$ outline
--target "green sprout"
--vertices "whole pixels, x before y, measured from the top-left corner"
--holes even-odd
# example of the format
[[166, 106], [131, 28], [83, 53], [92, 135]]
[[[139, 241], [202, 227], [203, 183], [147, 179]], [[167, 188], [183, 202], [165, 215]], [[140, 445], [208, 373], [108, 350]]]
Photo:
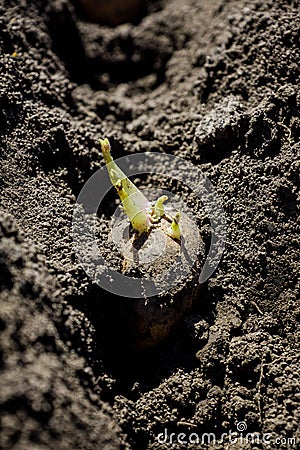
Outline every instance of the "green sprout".
[[[159, 222], [163, 217], [170, 220], [165, 214], [164, 203], [168, 198], [166, 195], [159, 197], [156, 202], [151, 203], [137, 187], [127, 177], [121, 169], [117, 166], [112, 157], [110, 144], [107, 138], [103, 139], [100, 139], [101, 148], [111, 182], [116, 189], [122, 203], [123, 208], [129, 219], [134, 229], [140, 234], [149, 232], [153, 226]], [[180, 228], [178, 224], [180, 216], [180, 214], [176, 213], [172, 223], [166, 234], [175, 239], [180, 240]]]
[[166, 195], [162, 195], [164, 196], [159, 197], [154, 206], [154, 214], [159, 218], [163, 217], [165, 213], [164, 208], [164, 202], [169, 199], [168, 198]]
[[181, 234], [181, 232], [179, 224], [180, 217], [181, 217], [179, 212], [176, 212], [173, 218], [171, 225], [167, 230], [167, 234], [172, 238], [176, 240], [180, 240]]

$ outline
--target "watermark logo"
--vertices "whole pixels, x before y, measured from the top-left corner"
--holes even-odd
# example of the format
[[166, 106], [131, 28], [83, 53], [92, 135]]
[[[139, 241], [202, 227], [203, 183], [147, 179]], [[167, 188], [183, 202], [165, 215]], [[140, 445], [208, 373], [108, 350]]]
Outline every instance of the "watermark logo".
[[[169, 196], [168, 207], [173, 211], [179, 210], [184, 220], [182, 221], [189, 230], [186, 234], [187, 238], [182, 240], [178, 258], [179, 264], [172, 264], [160, 275], [141, 278], [136, 278], [117, 271], [111, 265], [109, 259], [104, 257], [97, 244], [96, 234], [97, 212], [109, 190], [113, 189], [105, 166], [93, 174], [84, 185], [78, 197], [74, 208], [72, 226], [75, 251], [81, 265], [90, 278], [100, 286], [108, 291], [121, 296], [133, 298], [145, 298], [168, 292], [188, 275], [196, 261], [202, 244], [201, 235], [196, 222], [194, 213], [183, 200], [168, 191], [160, 189], [147, 189], [142, 191], [150, 200], [165, 195]], [[199, 283], [205, 282], [217, 268], [225, 248], [226, 228], [225, 214], [219, 197], [215, 188], [206, 175], [197, 167], [187, 160], [171, 155], [154, 152], [149, 153], [141, 153], [120, 158], [116, 162], [120, 168], [129, 177], [145, 174], [154, 174], [178, 181], [187, 187], [199, 199], [210, 221], [211, 235], [210, 247], [204, 264], [198, 278]], [[111, 219], [111, 236], [116, 248], [121, 255], [128, 260], [132, 257], [128, 249], [129, 235], [129, 223], [121, 208], [117, 207]], [[148, 246], [138, 255], [140, 264], [151, 264], [164, 253], [166, 245], [164, 233], [158, 234], [160, 252], [155, 254], [151, 251], [151, 232]], [[184, 228], [181, 234], [185, 237]]]
[[269, 448], [273, 448], [275, 444], [277, 448], [289, 448], [296, 447], [298, 443], [296, 437], [273, 437], [271, 433], [247, 432], [247, 423], [244, 421], [237, 423], [236, 430], [231, 430], [218, 436], [218, 435], [212, 432], [205, 432], [201, 434], [195, 432], [187, 433], [179, 432], [181, 433], [170, 432], [167, 428], [156, 436], [156, 441], [161, 445], [165, 444], [174, 445], [177, 449], [177, 444], [183, 445], [192, 444], [201, 446], [205, 444], [214, 445], [227, 444], [225, 445], [234, 444], [239, 444], [242, 446], [246, 444], [253, 444], [263, 445]]
[[243, 422], [238, 422], [237, 425], [237, 431], [242, 432], [246, 431], [247, 430], [247, 426], [246, 422], [242, 421]]

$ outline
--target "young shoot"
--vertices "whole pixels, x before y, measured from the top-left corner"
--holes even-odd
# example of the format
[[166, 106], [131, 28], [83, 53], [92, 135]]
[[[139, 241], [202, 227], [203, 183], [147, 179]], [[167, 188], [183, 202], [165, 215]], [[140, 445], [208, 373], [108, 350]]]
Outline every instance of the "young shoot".
[[181, 236], [181, 232], [179, 224], [180, 217], [180, 213], [178, 212], [176, 212], [173, 218], [171, 225], [167, 230], [167, 234], [172, 238], [176, 240], [180, 240]]
[[[125, 174], [117, 165], [114, 161], [111, 155], [111, 149], [110, 144], [107, 138], [103, 139], [100, 139], [101, 148], [111, 182], [116, 189], [122, 203], [123, 208], [129, 219], [134, 229], [140, 234], [149, 232], [153, 226], [159, 222], [165, 216], [164, 203], [168, 198], [166, 195], [159, 197], [155, 202], [151, 203], [137, 187], [129, 180]], [[180, 229], [178, 223], [180, 217], [180, 213], [176, 213], [172, 223], [167, 234], [171, 237], [178, 240], [180, 239]], [[176, 217], [177, 222], [173, 225]]]
[[149, 215], [150, 203], [140, 190], [128, 179], [124, 173], [115, 163], [111, 155], [111, 148], [107, 138], [103, 140], [100, 138], [100, 143], [107, 170], [111, 181], [114, 186], [115, 187], [122, 202], [124, 210], [128, 217], [134, 229], [140, 234], [147, 232], [150, 230], [152, 224]]
[[162, 195], [164, 196], [159, 197], [154, 206], [154, 213], [157, 217], [159, 219], [164, 216], [165, 213], [164, 208], [164, 202], [169, 199], [168, 198], [166, 195]]

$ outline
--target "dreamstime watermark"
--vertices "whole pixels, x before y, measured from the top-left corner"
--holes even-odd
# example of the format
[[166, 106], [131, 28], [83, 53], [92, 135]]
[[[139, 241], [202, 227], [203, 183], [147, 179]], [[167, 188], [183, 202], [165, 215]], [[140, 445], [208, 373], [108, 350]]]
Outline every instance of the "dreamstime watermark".
[[181, 433], [170, 432], [167, 428], [156, 436], [156, 441], [161, 445], [165, 444], [174, 445], [176, 444], [185, 445], [189, 444], [198, 445], [200, 450], [200, 445], [210, 444], [208, 445], [231, 444], [264, 444], [265, 447], [270, 447], [275, 445], [279, 448], [283, 448], [283, 446], [289, 447], [289, 448], [297, 445], [297, 439], [294, 437], [273, 437], [271, 433], [247, 432], [247, 423], [243, 421], [237, 423], [236, 430], [231, 430], [218, 436], [212, 432], [206, 432], [201, 434], [194, 432], [187, 433], [179, 432]]
[[[201, 237], [193, 212], [179, 197], [165, 190], [151, 188], [150, 193], [151, 198], [157, 198], [163, 194], [169, 197], [168, 205], [171, 209], [180, 211], [186, 225], [189, 229], [189, 233], [182, 233], [184, 239], [181, 244], [178, 264], [173, 264], [157, 277], [140, 278], [130, 277], [114, 269], [101, 253], [97, 243], [96, 234], [97, 212], [107, 193], [113, 188], [107, 173], [106, 167], [102, 167], [87, 180], [78, 197], [74, 209], [72, 226], [75, 251], [81, 265], [90, 278], [104, 289], [118, 295], [131, 298], [139, 298], [150, 297], [167, 292], [187, 277], [197, 259], [202, 244]], [[171, 155], [155, 152], [141, 153], [120, 158], [116, 162], [122, 171], [129, 177], [145, 174], [153, 174], [181, 182], [200, 200], [210, 221], [211, 235], [210, 247], [204, 264], [199, 275], [199, 283], [205, 282], [217, 268], [225, 248], [226, 228], [225, 214], [219, 197], [215, 188], [206, 175], [197, 167], [187, 160]], [[111, 221], [111, 237], [119, 253], [128, 260], [129, 258], [127, 244], [129, 240], [128, 223], [121, 208], [117, 207]], [[150, 250], [146, 253], [141, 253], [141, 263], [150, 263], [161, 255], [152, 255]], [[161, 233], [159, 246], [164, 252], [166, 237]], [[149, 189], [145, 189], [144, 194], [149, 196]]]

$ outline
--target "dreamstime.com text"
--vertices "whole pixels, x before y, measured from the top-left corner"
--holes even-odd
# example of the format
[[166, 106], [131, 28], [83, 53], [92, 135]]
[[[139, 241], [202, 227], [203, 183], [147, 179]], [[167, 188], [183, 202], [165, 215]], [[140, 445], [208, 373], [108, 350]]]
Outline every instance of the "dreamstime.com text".
[[247, 432], [247, 425], [244, 421], [237, 424], [237, 431], [229, 430], [229, 431], [218, 436], [214, 433], [205, 433], [199, 434], [195, 432], [186, 433], [180, 432], [181, 433], [170, 432], [167, 428], [156, 436], [156, 441], [160, 444], [178, 444], [185, 445], [189, 444], [200, 445], [208, 444], [212, 445], [225, 443], [230, 444], [243, 444], [247, 443], [252, 444], [262, 444], [275, 446], [278, 448], [290, 448], [297, 445], [297, 439], [294, 437], [275, 437], [270, 433]]

